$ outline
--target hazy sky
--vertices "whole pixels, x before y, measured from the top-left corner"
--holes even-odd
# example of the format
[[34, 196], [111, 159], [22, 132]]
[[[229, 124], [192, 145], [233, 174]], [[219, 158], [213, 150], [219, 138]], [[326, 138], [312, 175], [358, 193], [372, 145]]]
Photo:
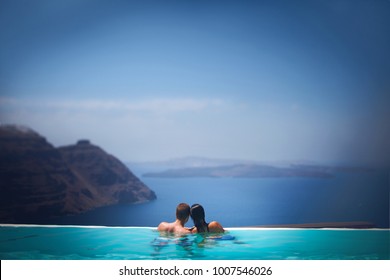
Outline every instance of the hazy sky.
[[46, 137], [48, 141], [57, 146], [75, 143], [79, 139], [86, 138], [122, 160], [136, 161], [165, 159], [190, 155], [261, 160], [312, 160], [320, 162], [350, 162], [361, 164], [390, 163], [390, 1], [383, 0], [263, 1], [102, 1], [91, 0], [57, 1], [1, 0], [0, 8], [0, 122], [27, 125]]

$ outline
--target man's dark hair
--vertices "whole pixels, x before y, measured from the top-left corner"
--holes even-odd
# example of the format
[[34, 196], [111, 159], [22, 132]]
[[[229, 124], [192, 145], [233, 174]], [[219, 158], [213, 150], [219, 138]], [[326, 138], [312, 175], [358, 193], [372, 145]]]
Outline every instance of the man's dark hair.
[[180, 220], [184, 220], [188, 218], [190, 214], [190, 206], [188, 204], [184, 203], [181, 203], [177, 206], [176, 211], [176, 218]]

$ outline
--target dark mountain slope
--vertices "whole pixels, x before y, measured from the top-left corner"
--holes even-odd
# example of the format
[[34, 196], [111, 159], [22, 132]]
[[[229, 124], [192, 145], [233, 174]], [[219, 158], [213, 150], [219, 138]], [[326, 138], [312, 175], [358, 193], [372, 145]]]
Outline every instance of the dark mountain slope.
[[81, 213], [98, 207], [120, 203], [131, 203], [148, 201], [156, 198], [155, 194], [141, 182], [118, 160], [97, 147], [85, 142], [81, 142], [76, 145], [56, 149], [41, 136], [29, 128], [23, 127], [1, 125], [0, 130], [0, 223], [23, 223], [38, 222], [43, 219], [64, 215]]

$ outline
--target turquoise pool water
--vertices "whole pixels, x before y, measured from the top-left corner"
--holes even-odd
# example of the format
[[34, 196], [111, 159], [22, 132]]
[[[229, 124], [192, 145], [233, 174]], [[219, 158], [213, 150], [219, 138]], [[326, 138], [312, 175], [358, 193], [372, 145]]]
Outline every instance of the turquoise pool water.
[[325, 260], [330, 259], [338, 260], [390, 259], [389, 252], [389, 230], [346, 230], [314, 229], [245, 229], [231, 228], [225, 235], [225, 240], [210, 238], [210, 236], [192, 235], [179, 238], [161, 236], [154, 228], [116, 227], [31, 226], [0, 226], [0, 256], [1, 260], [20, 259], [34, 260], [38, 259], [75, 260], [89, 259], [96, 260], [126, 259], [139, 260], [148, 259], [161, 260], [168, 259], [233, 260], [237, 259], [258, 260], [313, 259]]

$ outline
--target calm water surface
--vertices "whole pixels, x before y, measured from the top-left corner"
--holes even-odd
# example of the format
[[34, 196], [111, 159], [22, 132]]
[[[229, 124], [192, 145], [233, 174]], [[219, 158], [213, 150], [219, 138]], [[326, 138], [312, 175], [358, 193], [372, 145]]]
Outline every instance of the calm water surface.
[[267, 230], [243, 229], [239, 230], [232, 228], [225, 234], [226, 240], [220, 240], [196, 234], [180, 237], [161, 237], [157, 231], [151, 228], [79, 227], [60, 227], [0, 227], [0, 259], [4, 260], [15, 259], [68, 259], [77, 260], [88, 259], [92, 260], [131, 259], [141, 260], [146, 259], [160, 260], [165, 259], [174, 259], [233, 260], [238, 259], [255, 260], [260, 259], [287, 260], [293, 260], [317, 259], [322, 260], [335, 259], [340, 260], [389, 259], [389, 230], [325, 230], [317, 229], [313, 230], [293, 229], [288, 230], [272, 229]]
[[[378, 227], [389, 228], [389, 172], [368, 172], [359, 173], [341, 174], [329, 179], [317, 178], [256, 178], [252, 179], [244, 178], [187, 178], [179, 179], [141, 178], [145, 183], [157, 193], [157, 200], [147, 203], [135, 205], [120, 205], [101, 208], [81, 215], [51, 220], [45, 222], [52, 224], [96, 225], [117, 226], [146, 226], [155, 227], [162, 221], [171, 221], [175, 219], [175, 207], [179, 202], [200, 203], [206, 208], [206, 221], [217, 220], [227, 227], [325, 222], [364, 221], [372, 222]], [[189, 221], [188, 226], [193, 225]]]

